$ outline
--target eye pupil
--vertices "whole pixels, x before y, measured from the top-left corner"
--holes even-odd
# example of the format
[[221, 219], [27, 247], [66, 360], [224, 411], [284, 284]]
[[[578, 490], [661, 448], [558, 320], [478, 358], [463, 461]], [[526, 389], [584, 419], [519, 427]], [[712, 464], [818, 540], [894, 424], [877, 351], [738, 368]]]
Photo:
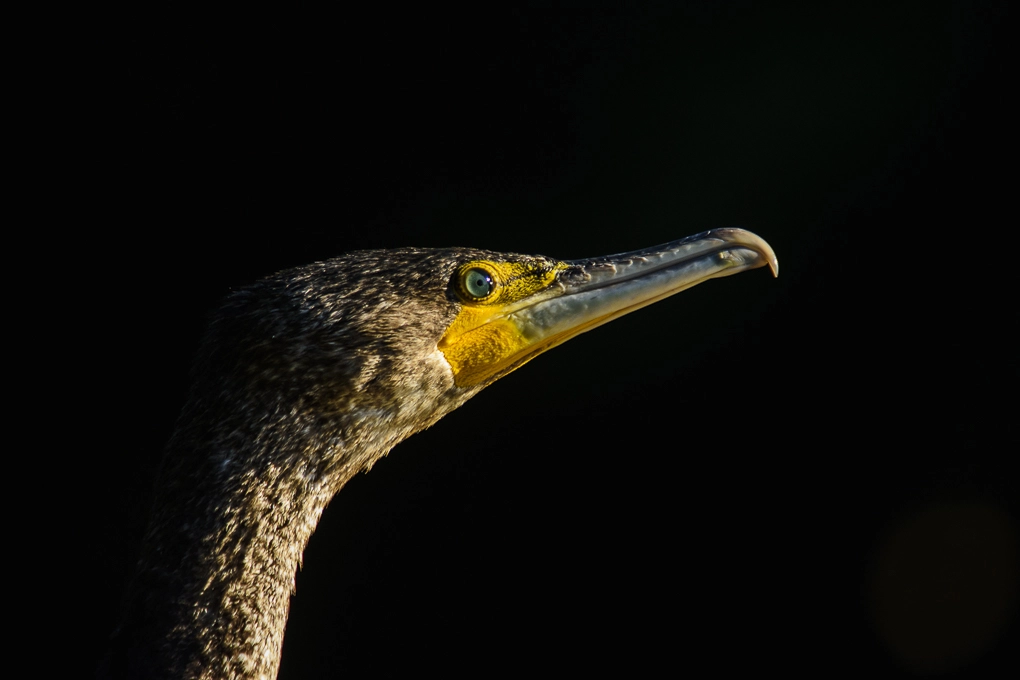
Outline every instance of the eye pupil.
[[490, 274], [483, 269], [474, 268], [467, 271], [464, 277], [464, 285], [467, 293], [476, 298], [482, 298], [486, 297], [492, 292], [494, 285], [493, 280]]

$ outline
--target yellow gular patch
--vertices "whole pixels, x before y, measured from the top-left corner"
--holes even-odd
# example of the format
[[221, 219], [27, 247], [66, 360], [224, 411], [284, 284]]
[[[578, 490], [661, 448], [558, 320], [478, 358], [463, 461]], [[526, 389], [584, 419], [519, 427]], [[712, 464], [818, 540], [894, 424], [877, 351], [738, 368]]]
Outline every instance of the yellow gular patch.
[[[501, 262], [480, 260], [466, 263], [458, 269], [455, 286], [463, 302], [463, 307], [438, 344], [453, 371], [456, 384], [462, 387], [474, 385], [509, 366], [527, 350], [530, 341], [523, 337], [515, 324], [505, 316], [507, 307], [546, 289], [555, 281], [557, 272], [567, 266], [561, 263], [552, 264], [542, 261]], [[491, 281], [491, 290], [483, 297], [472, 295], [465, 280], [469, 272], [477, 273], [472, 270], [482, 270]]]

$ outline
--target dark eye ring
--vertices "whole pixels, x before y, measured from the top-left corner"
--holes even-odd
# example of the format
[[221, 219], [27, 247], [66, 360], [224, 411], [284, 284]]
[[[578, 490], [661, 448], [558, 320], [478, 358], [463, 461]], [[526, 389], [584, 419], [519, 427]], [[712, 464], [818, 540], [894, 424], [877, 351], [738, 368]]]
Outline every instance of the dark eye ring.
[[476, 300], [481, 300], [491, 295], [496, 285], [491, 273], [484, 269], [477, 267], [472, 267], [465, 270], [461, 276], [461, 282], [463, 291], [470, 297]]

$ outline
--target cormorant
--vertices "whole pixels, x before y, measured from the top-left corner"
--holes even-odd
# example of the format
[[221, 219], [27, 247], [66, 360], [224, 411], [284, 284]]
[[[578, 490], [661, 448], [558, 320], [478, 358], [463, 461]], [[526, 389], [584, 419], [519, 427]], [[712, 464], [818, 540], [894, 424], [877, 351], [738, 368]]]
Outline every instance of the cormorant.
[[152, 514], [135, 577], [129, 589], [125, 617], [115, 634], [102, 674], [119, 678], [274, 678], [277, 673], [290, 599], [302, 553], [327, 503], [354, 474], [368, 469], [397, 443], [432, 424], [497, 379], [571, 337], [706, 280], [768, 265], [776, 275], [779, 263], [768, 243], [741, 229], [718, 229], [649, 249], [595, 259], [567, 261], [462, 248], [363, 251], [278, 273], [230, 295], [212, 320], [197, 357], [192, 389], [165, 454]]

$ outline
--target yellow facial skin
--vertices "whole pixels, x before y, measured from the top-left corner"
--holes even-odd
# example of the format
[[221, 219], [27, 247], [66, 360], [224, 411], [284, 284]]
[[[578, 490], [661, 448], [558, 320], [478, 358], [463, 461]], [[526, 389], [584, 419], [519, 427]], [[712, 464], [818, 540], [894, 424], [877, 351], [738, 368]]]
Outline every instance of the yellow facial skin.
[[[519, 303], [546, 289], [555, 282], [557, 272], [565, 268], [567, 264], [557, 263], [551, 266], [544, 261], [503, 262], [479, 260], [466, 263], [458, 269], [455, 284], [457, 291], [464, 303], [460, 312], [437, 345], [451, 366], [456, 384], [461, 387], [468, 387], [479, 383], [511, 366], [533, 343], [525, 338], [518, 327], [508, 316]], [[464, 284], [467, 273], [474, 269], [484, 270], [493, 282], [491, 292], [483, 297], [473, 296]]]
[[523, 257], [510, 261], [476, 260], [459, 266], [452, 284], [463, 304], [459, 313], [438, 344], [452, 370], [456, 386], [465, 387], [478, 386], [508, 373], [537, 355], [588, 330], [708, 280], [766, 266], [778, 275], [778, 261], [772, 248], [759, 236], [742, 229], [721, 228], [643, 250], [584, 261], [560, 262]]

